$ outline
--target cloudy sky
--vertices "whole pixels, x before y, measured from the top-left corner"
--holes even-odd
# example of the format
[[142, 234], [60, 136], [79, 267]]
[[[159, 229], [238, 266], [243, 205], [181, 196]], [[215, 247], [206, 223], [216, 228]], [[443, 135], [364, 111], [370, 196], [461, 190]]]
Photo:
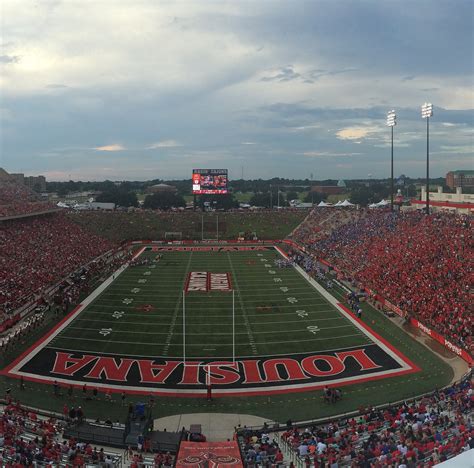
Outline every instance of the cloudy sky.
[[399, 125], [395, 128], [395, 173], [421, 177], [425, 170], [426, 122], [421, 119], [419, 105], [430, 100], [435, 107], [430, 123], [431, 175], [442, 176], [450, 169], [473, 169], [474, 94], [473, 89], [473, 0], [314, 0], [190, 1], [136, 0], [0, 0], [0, 163], [7, 171], [46, 175], [49, 180], [161, 179], [190, 177], [192, 167], [228, 167], [232, 178], [268, 178], [276, 176], [299, 178], [346, 178], [385, 177], [389, 176], [390, 131], [385, 125], [386, 111], [395, 108]]

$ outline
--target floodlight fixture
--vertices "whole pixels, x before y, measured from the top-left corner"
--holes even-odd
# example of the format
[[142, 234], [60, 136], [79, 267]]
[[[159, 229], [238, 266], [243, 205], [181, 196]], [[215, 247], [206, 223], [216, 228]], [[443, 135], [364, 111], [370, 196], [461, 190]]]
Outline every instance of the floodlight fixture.
[[428, 118], [433, 116], [433, 105], [430, 103], [424, 103], [421, 107], [421, 112], [422, 118]]
[[392, 127], [396, 125], [396, 114], [394, 110], [392, 110], [388, 112], [387, 116], [386, 125], [390, 127]]
[[426, 214], [429, 214], [429, 121], [433, 114], [433, 104], [425, 102], [421, 107], [421, 115], [423, 119], [426, 119], [427, 125], [427, 134], [426, 155]]
[[386, 123], [391, 129], [391, 165], [390, 194], [390, 198], [391, 202], [390, 204], [392, 213], [394, 209], [394, 177], [393, 154], [393, 129], [396, 124], [396, 113], [393, 109], [387, 113], [387, 118]]

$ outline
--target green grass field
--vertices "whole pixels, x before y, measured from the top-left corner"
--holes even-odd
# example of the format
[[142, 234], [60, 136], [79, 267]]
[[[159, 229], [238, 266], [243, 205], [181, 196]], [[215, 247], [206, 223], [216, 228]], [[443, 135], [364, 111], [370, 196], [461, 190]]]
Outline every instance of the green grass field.
[[[282, 258], [273, 248], [264, 251], [214, 252], [190, 252], [166, 251], [157, 263], [129, 268], [119, 275], [55, 337], [40, 352], [63, 351], [77, 358], [84, 354], [103, 354], [111, 356], [182, 361], [184, 352], [188, 360], [230, 361], [234, 356], [232, 342], [235, 336], [235, 358], [257, 359], [261, 357], [306, 355], [310, 353], [327, 354], [335, 350], [374, 345], [372, 339], [344, 315], [292, 267], [279, 268], [274, 261]], [[200, 398], [157, 397], [156, 416], [180, 413], [205, 411], [251, 413], [282, 421], [314, 418], [356, 409], [359, 405], [378, 404], [410, 397], [447, 384], [452, 376], [451, 368], [426, 348], [412, 339], [380, 313], [365, 304], [363, 318], [370, 327], [420, 368], [419, 372], [344, 386], [345, 399], [336, 405], [323, 404], [320, 390], [280, 394], [222, 397], [209, 404]], [[183, 336], [183, 288], [190, 271], [229, 272], [235, 296], [230, 292], [191, 292], [185, 295], [185, 332]], [[59, 410], [66, 397], [51, 398], [51, 383], [54, 377], [50, 377], [47, 384], [27, 382], [27, 389], [19, 394], [22, 401], [42, 407]], [[119, 405], [112, 405], [101, 397], [96, 401], [86, 402], [90, 415], [124, 417]], [[10, 377], [2, 376], [0, 388], [18, 387]], [[232, 305], [235, 300], [235, 335], [232, 331]], [[342, 302], [342, 292], [335, 288], [330, 293]], [[142, 256], [155, 259], [157, 252], [146, 251]], [[137, 402], [145, 397], [137, 395], [128, 397]]]
[[[235, 356], [241, 356], [322, 351], [338, 347], [347, 347], [367, 343], [368, 339], [319, 294], [294, 268], [278, 268], [273, 263], [279, 256], [273, 249], [261, 253], [249, 252], [166, 252], [159, 263], [148, 266], [138, 266], [127, 269], [61, 333], [50, 344], [55, 347], [69, 349], [72, 343], [77, 351], [119, 352], [125, 354], [145, 356], [166, 356], [179, 358], [183, 356], [183, 302], [182, 292], [187, 273], [191, 271], [231, 272], [235, 292]], [[186, 354], [188, 358], [232, 358], [232, 294], [228, 292], [193, 292], [186, 295]], [[139, 312], [136, 308], [148, 304], [155, 308], [149, 312]], [[99, 335], [100, 331], [109, 328], [113, 330], [107, 335]], [[318, 326], [318, 332], [311, 331], [307, 329], [312, 326]], [[142, 255], [152, 258], [157, 254], [150, 252]], [[123, 303], [128, 299], [133, 300], [130, 304]]]

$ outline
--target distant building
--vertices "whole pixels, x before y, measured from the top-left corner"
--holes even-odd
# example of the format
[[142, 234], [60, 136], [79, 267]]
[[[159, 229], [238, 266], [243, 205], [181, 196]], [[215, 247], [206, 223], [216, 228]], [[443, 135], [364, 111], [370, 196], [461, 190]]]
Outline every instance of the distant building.
[[46, 191], [46, 181], [45, 177], [41, 175], [37, 176], [26, 176], [22, 173], [14, 173], [10, 175], [11, 179], [15, 180], [18, 184], [26, 186], [32, 190], [39, 193]]
[[177, 188], [173, 186], [161, 183], [148, 187], [147, 189], [147, 193], [152, 193], [150, 194], [157, 193], [161, 193], [166, 192], [175, 193], [177, 192]]
[[451, 171], [446, 174], [446, 185], [452, 189], [459, 187], [464, 188], [470, 187], [468, 188], [474, 187], [474, 170], [458, 170], [454, 171]]
[[311, 188], [311, 192], [322, 193], [320, 194], [331, 195], [336, 195], [345, 193], [346, 190], [345, 187], [337, 186], [312, 186]]
[[[448, 193], [444, 193], [442, 187], [438, 187], [436, 192], [429, 192], [430, 206], [431, 211], [454, 211], [460, 213], [464, 213], [468, 214], [474, 212], [474, 194], [462, 194], [462, 187], [456, 187], [456, 194]], [[412, 199], [411, 202], [412, 206], [423, 209], [426, 205], [426, 189], [422, 185], [421, 190], [421, 195], [420, 200], [416, 200]]]

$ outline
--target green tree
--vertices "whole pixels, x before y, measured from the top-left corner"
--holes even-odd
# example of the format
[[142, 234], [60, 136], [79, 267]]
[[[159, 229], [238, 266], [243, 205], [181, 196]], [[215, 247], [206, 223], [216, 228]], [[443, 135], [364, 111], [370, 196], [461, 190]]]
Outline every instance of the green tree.
[[97, 202], [114, 203], [119, 206], [126, 207], [134, 207], [138, 206], [138, 202], [137, 198], [136, 193], [127, 190], [127, 186], [113, 186], [107, 191], [101, 193], [96, 199]]
[[254, 206], [263, 207], [269, 208], [271, 203], [271, 197], [269, 192], [262, 193], [258, 192], [260, 193], [256, 193], [251, 197], [250, 201], [250, 205]]
[[309, 191], [305, 197], [304, 200], [306, 203], [310, 203], [317, 204], [327, 199], [327, 194], [323, 194], [315, 191]]
[[172, 208], [185, 207], [186, 203], [183, 197], [174, 193], [170, 192], [159, 192], [147, 196], [144, 201], [144, 207], [150, 209], [157, 209], [168, 210]]

